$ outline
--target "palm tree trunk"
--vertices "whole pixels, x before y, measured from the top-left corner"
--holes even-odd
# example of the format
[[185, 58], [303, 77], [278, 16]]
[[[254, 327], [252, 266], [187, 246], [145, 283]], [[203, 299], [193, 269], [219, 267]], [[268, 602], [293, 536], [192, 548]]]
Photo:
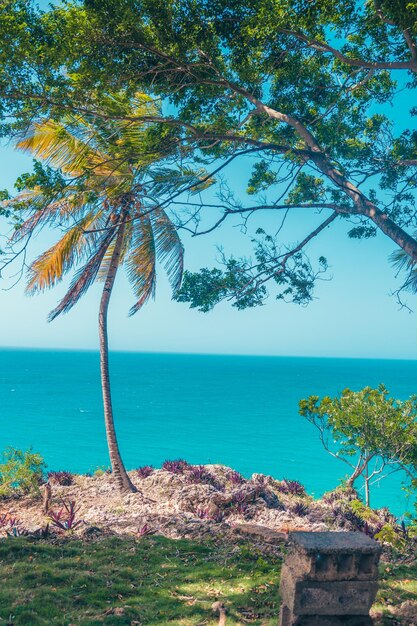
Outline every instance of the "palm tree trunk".
[[99, 313], [100, 364], [104, 414], [107, 441], [113, 476], [115, 477], [121, 491], [125, 491], [136, 492], [137, 490], [130, 480], [123, 463], [120, 453], [115, 430], [111, 394], [108, 355], [107, 315], [110, 298], [116, 276], [124, 238], [125, 224], [123, 219], [119, 227], [113, 252], [105, 282], [101, 299]]

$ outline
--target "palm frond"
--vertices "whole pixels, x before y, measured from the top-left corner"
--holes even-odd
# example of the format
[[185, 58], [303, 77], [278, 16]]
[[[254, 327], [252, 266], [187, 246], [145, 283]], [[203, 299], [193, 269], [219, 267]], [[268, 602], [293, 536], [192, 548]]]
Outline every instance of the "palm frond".
[[75, 226], [67, 231], [59, 241], [36, 259], [31, 265], [29, 269], [29, 279], [26, 288], [26, 292], [30, 294], [43, 291], [53, 286], [62, 279], [63, 276], [90, 251], [93, 241], [85, 236], [84, 230], [90, 226], [96, 220], [96, 214], [91, 212], [87, 215]]
[[11, 240], [16, 242], [21, 240], [26, 236], [31, 234], [38, 227], [43, 227], [47, 225], [52, 225], [56, 223], [65, 224], [69, 221], [73, 222], [88, 203], [87, 194], [82, 194], [63, 196], [59, 199], [55, 201], [49, 201], [43, 195], [35, 193], [27, 192], [23, 192], [16, 197], [17, 201], [27, 204], [26, 212], [30, 211], [32, 213], [20, 226], [12, 235]]
[[[80, 128], [82, 118], [78, 118], [73, 125], [60, 123], [54, 120], [47, 120], [40, 122], [35, 122], [28, 130], [24, 138], [17, 143], [17, 147], [22, 150], [33, 154], [58, 169], [71, 176], [78, 176], [83, 174], [88, 170], [93, 170], [96, 175], [108, 176], [117, 174], [117, 168], [114, 163], [114, 159], [103, 151], [99, 151], [87, 137], [77, 136], [77, 132]], [[76, 124], [78, 120], [78, 129]]]
[[162, 106], [160, 100], [156, 100], [149, 95], [145, 93], [141, 92], [136, 92], [129, 105], [134, 116], [144, 116], [151, 115], [156, 116], [161, 114]]
[[151, 193], [156, 196], [160, 196], [169, 193], [186, 191], [192, 194], [199, 193], [212, 185], [216, 181], [207, 172], [203, 167], [197, 170], [184, 167], [180, 169], [166, 167], [152, 168], [151, 174], [153, 183], [151, 187]]
[[56, 308], [49, 314], [48, 321], [51, 321], [62, 313], [66, 313], [74, 306], [95, 280], [104, 256], [115, 235], [114, 230], [107, 231], [100, 239], [95, 252], [88, 261], [75, 275], [68, 291]]
[[390, 255], [390, 260], [397, 271], [397, 273], [404, 272], [406, 273], [406, 278], [404, 283], [401, 288], [402, 289], [413, 293], [417, 293], [417, 262], [402, 249], [398, 249]]
[[154, 235], [156, 254], [159, 261], [163, 264], [174, 293], [178, 290], [181, 284], [184, 266], [184, 249], [175, 226], [163, 209], [157, 208], [151, 214], [151, 219]]
[[156, 252], [154, 236], [151, 222], [149, 216], [145, 216], [134, 224], [131, 245], [131, 251], [126, 260], [126, 264], [127, 274], [137, 300], [131, 308], [129, 312], [130, 316], [134, 314], [146, 303], [149, 298], [154, 296], [156, 285]]

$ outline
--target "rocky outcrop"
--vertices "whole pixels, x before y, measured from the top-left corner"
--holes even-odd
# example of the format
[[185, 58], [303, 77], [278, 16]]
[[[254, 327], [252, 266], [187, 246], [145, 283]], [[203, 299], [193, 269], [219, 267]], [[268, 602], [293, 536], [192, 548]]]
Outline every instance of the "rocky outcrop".
[[[338, 489], [319, 500], [314, 500], [297, 481], [280, 481], [270, 476], [255, 474], [248, 480], [229, 467], [218, 465], [193, 466], [183, 462], [177, 466], [173, 463], [174, 472], [164, 469], [155, 470], [145, 477], [134, 470], [128, 474], [137, 488], [137, 493], [120, 494], [110, 473], [93, 476], [75, 475], [70, 485], [51, 484], [50, 511], [60, 507], [60, 502], [74, 500], [79, 508], [78, 517], [86, 522], [76, 532], [85, 532], [86, 527], [104, 528], [109, 532], [133, 534], [144, 532], [143, 528], [172, 537], [199, 538], [214, 535], [233, 534], [238, 527], [264, 528], [286, 534], [293, 530], [360, 529], [361, 521], [350, 505], [356, 494]], [[0, 513], [9, 513], [19, 518], [22, 526], [30, 530], [41, 527], [48, 520], [40, 501], [27, 498], [0, 504]], [[375, 528], [383, 523], [382, 516], [376, 512], [371, 515]]]

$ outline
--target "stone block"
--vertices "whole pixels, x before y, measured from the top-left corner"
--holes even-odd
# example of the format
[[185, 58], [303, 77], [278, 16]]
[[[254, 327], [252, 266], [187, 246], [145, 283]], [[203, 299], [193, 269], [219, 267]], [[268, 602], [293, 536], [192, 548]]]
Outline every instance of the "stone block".
[[295, 532], [289, 535], [292, 546], [283, 566], [281, 576], [281, 591], [282, 605], [280, 619], [280, 626], [309, 626], [345, 624], [347, 626], [363, 626], [373, 623], [368, 614], [377, 592], [378, 564], [382, 547], [375, 541], [361, 533], [348, 532], [344, 533], [322, 532], [313, 533]]
[[330, 582], [303, 580], [295, 580], [284, 564], [281, 581], [281, 596], [283, 604], [288, 607], [291, 612], [298, 615], [367, 615], [375, 598], [378, 586], [376, 581], [342, 581]]
[[376, 542], [362, 533], [354, 532], [339, 533], [331, 532], [319, 532], [315, 533], [301, 532], [292, 532], [289, 537], [292, 544], [292, 548], [287, 558], [286, 563], [296, 578], [321, 581], [354, 580], [375, 580], [378, 576], [378, 566], [381, 550], [381, 546]]
[[283, 626], [373, 626], [373, 620], [368, 616], [293, 616], [290, 612], [285, 610], [285, 607], [282, 607], [280, 615], [280, 625]]

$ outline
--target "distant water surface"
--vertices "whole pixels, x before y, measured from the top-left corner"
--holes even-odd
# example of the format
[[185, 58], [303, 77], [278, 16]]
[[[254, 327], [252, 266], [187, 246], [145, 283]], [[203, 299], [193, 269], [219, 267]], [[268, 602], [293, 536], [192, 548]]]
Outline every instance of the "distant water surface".
[[[166, 459], [182, 457], [193, 463], [223, 463], [231, 466], [248, 476], [255, 472], [301, 480], [310, 492], [318, 495], [335, 486], [346, 471], [344, 464], [331, 458], [322, 448], [315, 429], [298, 414], [298, 400], [309, 395], [336, 394], [346, 387], [357, 390], [366, 385], [375, 386], [383, 382], [395, 397], [404, 399], [417, 391], [417, 361], [161, 354], [112, 353], [110, 360], [116, 424], [122, 452], [128, 469], [147, 464], [158, 466]], [[66, 469], [76, 472], [86, 472], [108, 464], [108, 460], [102, 414], [98, 353], [91, 352], [50, 351], [0, 349], [0, 450], [9, 445], [20, 448], [32, 447], [43, 455], [50, 469]], [[376, 488], [373, 506], [390, 506], [399, 514], [412, 505], [404, 497], [398, 478], [390, 478]]]

